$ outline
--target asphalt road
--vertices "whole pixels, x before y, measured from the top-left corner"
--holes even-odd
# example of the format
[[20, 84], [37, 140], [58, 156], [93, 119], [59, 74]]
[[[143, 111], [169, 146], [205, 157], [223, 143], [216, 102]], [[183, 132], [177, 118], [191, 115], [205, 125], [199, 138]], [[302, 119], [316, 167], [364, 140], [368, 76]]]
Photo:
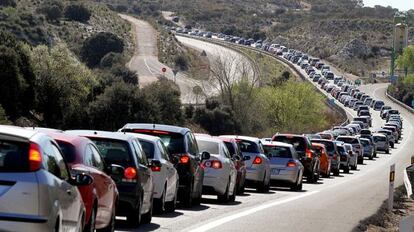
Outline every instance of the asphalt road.
[[[199, 232], [206, 231], [350, 231], [356, 227], [360, 221], [376, 212], [383, 201], [387, 199], [389, 168], [391, 164], [396, 164], [396, 187], [402, 183], [402, 174], [405, 167], [409, 165], [411, 155], [414, 155], [414, 142], [413, 129], [414, 115], [389, 100], [385, 95], [386, 84], [361, 86], [361, 90], [399, 110], [404, 119], [404, 125], [403, 138], [388, 155], [380, 153], [375, 160], [365, 160], [363, 165], [358, 165], [358, 170], [347, 174], [341, 173], [340, 177], [332, 177], [328, 179], [321, 179], [317, 184], [305, 184], [302, 192], [293, 192], [280, 188], [273, 188], [269, 194], [260, 194], [252, 190], [241, 196], [237, 196], [236, 202], [230, 205], [218, 204], [214, 197], [204, 196], [201, 206], [189, 209], [178, 209], [176, 213], [159, 216], [154, 216], [151, 224], [142, 226], [135, 231], [195, 231]], [[373, 112], [373, 125], [375, 129], [383, 124], [378, 112]], [[122, 220], [118, 230], [123, 231], [134, 231], [122, 226]], [[355, 116], [355, 111], [348, 110], [350, 115]]]

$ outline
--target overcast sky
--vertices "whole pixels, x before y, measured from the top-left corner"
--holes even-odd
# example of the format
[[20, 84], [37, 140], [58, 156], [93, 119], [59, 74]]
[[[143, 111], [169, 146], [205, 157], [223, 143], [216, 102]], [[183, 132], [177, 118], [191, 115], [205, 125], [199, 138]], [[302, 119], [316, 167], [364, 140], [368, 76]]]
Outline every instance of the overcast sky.
[[376, 5], [387, 6], [392, 6], [393, 8], [397, 8], [402, 11], [406, 11], [412, 9], [414, 9], [414, 0], [363, 0], [365, 6], [367, 6], [371, 7]]

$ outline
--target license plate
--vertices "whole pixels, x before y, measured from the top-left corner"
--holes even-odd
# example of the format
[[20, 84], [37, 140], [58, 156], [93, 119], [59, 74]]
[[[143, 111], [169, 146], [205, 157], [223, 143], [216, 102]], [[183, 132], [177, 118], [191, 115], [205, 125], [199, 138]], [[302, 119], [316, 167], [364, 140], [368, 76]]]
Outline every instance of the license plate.
[[272, 171], [272, 175], [278, 175], [280, 171], [280, 169], [272, 169], [271, 173]]

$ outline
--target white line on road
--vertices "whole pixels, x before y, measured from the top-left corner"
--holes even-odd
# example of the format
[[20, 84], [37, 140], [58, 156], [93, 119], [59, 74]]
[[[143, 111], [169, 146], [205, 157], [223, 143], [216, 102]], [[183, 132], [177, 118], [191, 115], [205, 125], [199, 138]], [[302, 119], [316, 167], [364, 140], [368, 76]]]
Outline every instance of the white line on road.
[[241, 212], [222, 218], [219, 219], [203, 225], [203, 226], [190, 230], [190, 232], [204, 232], [212, 229], [221, 225], [239, 218], [247, 216], [266, 209], [293, 201], [318, 193], [320, 191], [311, 191], [313, 192], [304, 193], [304, 194], [293, 197], [287, 199], [270, 202], [271, 203], [261, 205], [257, 207], [251, 208]]
[[152, 70], [147, 63], [146, 58], [142, 59], [144, 60], [144, 64], [145, 64], [149, 72], [153, 75], [155, 75], [155, 74]]

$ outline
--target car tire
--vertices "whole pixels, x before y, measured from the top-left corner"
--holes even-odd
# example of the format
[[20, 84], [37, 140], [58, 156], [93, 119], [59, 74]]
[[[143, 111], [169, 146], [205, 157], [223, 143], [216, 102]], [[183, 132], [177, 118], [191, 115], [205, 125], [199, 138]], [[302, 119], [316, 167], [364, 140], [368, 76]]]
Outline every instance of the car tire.
[[316, 176], [312, 170], [312, 173], [307, 176], [307, 182], [310, 183], [314, 183], [318, 180], [316, 180]]
[[385, 152], [386, 154], [390, 154], [390, 152], [388, 148]]
[[165, 210], [167, 213], [171, 213], [175, 212], [177, 204], [177, 199], [178, 187], [178, 183], [176, 187], [175, 195], [172, 201], [168, 202], [166, 202], [165, 209]]
[[159, 214], [161, 214], [165, 213], [165, 209], [166, 201], [165, 203], [166, 191], [166, 186], [165, 186], [162, 194], [160, 199], [154, 199], [155, 212]]
[[239, 188], [237, 192], [237, 194], [242, 195], [244, 194], [245, 190], [245, 184], [243, 183]]
[[184, 206], [188, 208], [192, 206], [193, 202], [193, 181], [191, 180], [190, 188], [187, 191], [185, 195], [185, 196], [182, 197]]
[[333, 175], [335, 176], [339, 176], [340, 174], [340, 173], [339, 169], [337, 169], [333, 171]]
[[143, 224], [147, 224], [151, 223], [152, 219], [153, 207], [153, 201], [152, 199], [152, 203], [148, 212], [142, 215], [142, 218], [141, 223]]
[[230, 196], [229, 201], [230, 202], [235, 202], [236, 198], [237, 190], [236, 185], [233, 190], [233, 194]]
[[115, 210], [116, 206], [114, 204], [113, 209], [113, 211], [111, 217], [111, 219], [108, 225], [105, 227], [101, 229], [98, 229], [95, 231], [100, 232], [114, 232], [115, 230], [116, 215], [116, 211]]
[[88, 224], [84, 226], [83, 232], [95, 232], [96, 216], [96, 205], [94, 205], [92, 209]]
[[350, 168], [348, 164], [345, 168], [344, 166], [344, 173], [349, 173], [350, 172]]
[[127, 224], [130, 226], [134, 227], [138, 227], [141, 222], [141, 211], [142, 201], [140, 201], [138, 208], [129, 212], [129, 214], [127, 216]]
[[375, 159], [374, 158], [374, 155], [372, 155], [368, 158], [371, 160]]
[[301, 191], [303, 187], [302, 181], [299, 176], [298, 179], [296, 183], [289, 188], [293, 191]]
[[357, 170], [357, 164], [352, 166], [351, 167], [352, 170]]
[[228, 202], [230, 198], [229, 191], [229, 187], [230, 183], [227, 183], [226, 189], [224, 193], [222, 194], [217, 195], [218, 201], [222, 203], [226, 203]]

